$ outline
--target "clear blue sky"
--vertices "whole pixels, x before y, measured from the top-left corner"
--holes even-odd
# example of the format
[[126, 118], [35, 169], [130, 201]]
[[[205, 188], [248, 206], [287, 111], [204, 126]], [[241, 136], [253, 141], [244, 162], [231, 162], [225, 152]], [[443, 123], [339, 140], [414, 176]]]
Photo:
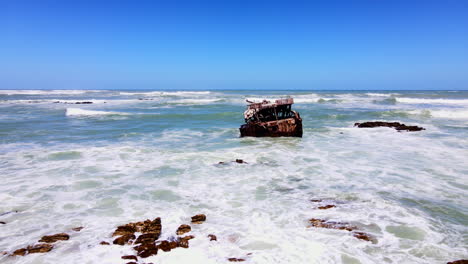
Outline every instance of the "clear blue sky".
[[159, 1], [94, 1], [0, 0], [0, 89], [249, 89], [468, 89], [468, 0], [418, 0], [274, 1], [179, 1], [175, 0]]

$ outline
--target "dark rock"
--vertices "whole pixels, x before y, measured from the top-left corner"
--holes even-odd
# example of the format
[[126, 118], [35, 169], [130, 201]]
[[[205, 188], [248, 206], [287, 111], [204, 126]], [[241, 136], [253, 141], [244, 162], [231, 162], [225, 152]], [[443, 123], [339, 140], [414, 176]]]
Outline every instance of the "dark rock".
[[43, 236], [39, 241], [39, 242], [50, 243], [55, 243], [56, 241], [63, 240], [67, 240], [69, 239], [69, 235], [65, 233], [61, 233], [57, 234], [48, 236]]
[[139, 264], [136, 262], [128, 262], [125, 264]]
[[191, 227], [188, 225], [182, 224], [184, 225], [179, 226], [176, 232], [177, 235], [181, 235], [183, 234], [191, 231]]
[[323, 206], [319, 206], [318, 209], [325, 210], [323, 209], [328, 209], [336, 207], [335, 205], [327, 205]]
[[246, 162], [241, 159], [236, 159], [235, 162], [240, 164], [244, 164], [242, 163], [247, 164], [247, 162]]
[[134, 248], [137, 252], [137, 255], [142, 258], [146, 258], [153, 255], [156, 255], [158, 251], [158, 247], [154, 244], [152, 243], [150, 244], [145, 244], [134, 247]]
[[110, 245], [110, 243], [103, 241], [102, 242], [101, 240], [100, 245]]
[[123, 259], [131, 259], [137, 261], [138, 261], [138, 258], [134, 255], [128, 255], [120, 257]]
[[169, 247], [172, 249], [174, 249], [178, 247], [178, 243], [176, 241], [173, 241], [169, 242]]
[[75, 102], [75, 104], [92, 104], [94, 103], [89, 101], [86, 101], [82, 102]]
[[322, 202], [322, 199], [311, 199], [313, 200], [309, 200], [312, 202]]
[[374, 122], [355, 123], [354, 126], [356, 126], [360, 128], [365, 128], [384, 127], [388, 127], [396, 129], [398, 131], [418, 131], [425, 130], [424, 128], [416, 126], [408, 126], [404, 124], [402, 124], [398, 122], [392, 122], [376, 121], [372, 121]]
[[159, 238], [160, 234], [158, 233], [147, 233], [139, 236], [135, 242], [135, 244], [142, 244], [153, 243]]
[[6, 224], [6, 222], [0, 221], [0, 224], [4, 224], [2, 225]]
[[131, 244], [131, 240], [133, 240], [135, 239], [135, 235], [133, 234], [126, 234], [116, 238], [113, 242], [113, 244], [122, 245], [127, 244]]
[[202, 214], [197, 214], [199, 215], [192, 216], [191, 219], [192, 219], [191, 222], [196, 224], [200, 224], [204, 222], [205, 220], [206, 222], [206, 215]]
[[217, 241], [217, 237], [215, 235], [211, 234], [208, 235], [208, 236], [210, 239], [210, 241]]
[[71, 229], [74, 231], [77, 232], [81, 231], [84, 227], [76, 227]]
[[238, 258], [228, 258], [228, 261], [233, 262], [244, 262], [245, 260], [246, 259]]
[[14, 256], [23, 256], [27, 254], [27, 250], [26, 248], [23, 248], [15, 250], [12, 254]]
[[462, 259], [464, 260], [458, 260], [446, 263], [449, 264], [468, 264], [468, 260]]
[[160, 241], [162, 242], [158, 245], [158, 248], [165, 252], [167, 252], [171, 251], [171, 246], [169, 241], [165, 240], [164, 241]]
[[162, 229], [161, 220], [159, 217], [152, 220], [146, 220], [143, 222], [130, 223], [125, 225], [119, 226], [117, 228], [113, 234], [113, 236], [123, 235], [128, 234], [134, 234], [135, 232], [148, 233], [155, 233], [160, 234]]

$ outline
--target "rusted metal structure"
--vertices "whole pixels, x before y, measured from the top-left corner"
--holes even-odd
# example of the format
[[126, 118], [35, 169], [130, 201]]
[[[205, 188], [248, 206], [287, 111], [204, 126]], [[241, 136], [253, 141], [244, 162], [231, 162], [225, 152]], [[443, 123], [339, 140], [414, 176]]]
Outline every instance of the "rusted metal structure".
[[240, 130], [241, 137], [249, 136], [256, 137], [302, 137], [303, 132], [302, 127], [302, 120], [299, 114], [295, 111], [291, 110], [291, 106], [294, 102], [293, 98], [277, 99], [273, 102], [265, 100], [259, 103], [252, 102], [247, 100], [249, 104], [244, 114], [246, 124], [241, 125]]

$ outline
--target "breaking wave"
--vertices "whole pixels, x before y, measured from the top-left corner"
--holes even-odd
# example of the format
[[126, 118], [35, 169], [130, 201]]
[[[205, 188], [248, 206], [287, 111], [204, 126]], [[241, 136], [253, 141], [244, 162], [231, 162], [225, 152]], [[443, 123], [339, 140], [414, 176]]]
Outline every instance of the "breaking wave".
[[128, 115], [127, 113], [115, 112], [107, 111], [87, 110], [82, 109], [78, 108], [67, 108], [66, 111], [66, 116], [93, 116], [112, 115]]
[[396, 100], [401, 103], [418, 104], [438, 104], [459, 105], [468, 105], [468, 100], [466, 99], [435, 99], [415, 98], [411, 98], [397, 97]]

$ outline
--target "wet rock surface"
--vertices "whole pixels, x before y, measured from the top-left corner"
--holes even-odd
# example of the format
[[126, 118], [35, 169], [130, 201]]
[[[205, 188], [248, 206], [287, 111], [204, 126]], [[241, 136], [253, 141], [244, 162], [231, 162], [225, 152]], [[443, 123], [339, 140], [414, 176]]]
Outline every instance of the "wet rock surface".
[[138, 261], [138, 258], [134, 255], [128, 255], [120, 257], [123, 259], [129, 259], [133, 260]]
[[101, 245], [110, 245], [110, 243], [105, 241], [101, 241], [100, 244]]
[[206, 215], [202, 214], [199, 214], [191, 217], [191, 222], [196, 224], [200, 224], [204, 222], [205, 220], [206, 222]]
[[181, 235], [183, 234], [191, 231], [191, 227], [189, 225], [185, 225], [186, 224], [179, 226], [179, 227], [176, 232], [177, 235]]
[[416, 126], [408, 126], [404, 124], [402, 124], [398, 122], [391, 122], [377, 121], [373, 121], [371, 122], [357, 123], [353, 124], [359, 128], [365, 128], [384, 127], [388, 127], [396, 129], [398, 131], [413, 131], [411, 132], [425, 130], [424, 128]]
[[468, 264], [468, 260], [462, 259], [464, 260], [458, 260], [446, 263], [449, 264]]
[[130, 244], [132, 243], [135, 238], [136, 238], [134, 234], [126, 234], [116, 238], [113, 242], [113, 244], [121, 245]]
[[208, 237], [210, 240], [211, 241], [217, 241], [217, 237], [215, 235], [211, 234], [209, 234]]
[[39, 242], [50, 243], [54, 243], [61, 240], [67, 240], [71, 237], [68, 234], [64, 233], [60, 233], [58, 234], [46, 236], [43, 236], [39, 241]]
[[6, 223], [7, 222], [0, 221], [0, 225], [1, 224], [5, 225]]
[[325, 205], [323, 206], [316, 207], [319, 209], [322, 210], [333, 208], [337, 206], [335, 205]]
[[39, 253], [43, 253], [51, 251], [53, 249], [53, 245], [48, 244], [44, 243], [45, 244], [38, 244], [24, 248], [19, 249], [14, 251], [12, 255], [15, 256], [23, 256], [28, 254]]

